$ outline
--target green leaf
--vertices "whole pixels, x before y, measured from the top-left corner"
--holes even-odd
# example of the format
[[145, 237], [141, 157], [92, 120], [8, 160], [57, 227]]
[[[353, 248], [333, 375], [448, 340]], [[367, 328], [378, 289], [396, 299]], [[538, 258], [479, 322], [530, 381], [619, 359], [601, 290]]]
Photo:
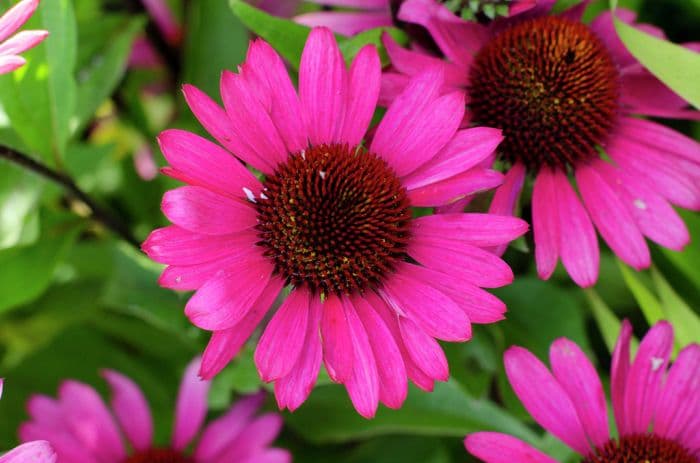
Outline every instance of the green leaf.
[[653, 266], [651, 272], [652, 278], [656, 286], [664, 312], [667, 316], [668, 321], [672, 323], [674, 329], [676, 349], [678, 350], [692, 343], [696, 343], [700, 342], [700, 318], [685, 302], [675, 291], [659, 271]]
[[42, 183], [36, 176], [8, 163], [0, 163], [0, 249], [21, 245], [31, 244], [37, 239], [39, 230], [39, 214], [36, 208], [42, 191]]
[[664, 313], [660, 303], [653, 293], [641, 281], [638, 274], [634, 273], [625, 264], [618, 260], [618, 264], [622, 273], [624, 279], [640, 307], [649, 325], [652, 325], [664, 318]]
[[[661, 248], [668, 259], [688, 278], [692, 281], [700, 292], [700, 271], [698, 271], [698, 262], [700, 262], [700, 247], [694, 242], [689, 245], [681, 252], [675, 251], [665, 248]], [[700, 215], [691, 211], [679, 210], [679, 212], [689, 230], [690, 235], [695, 239], [700, 236]]]
[[91, 56], [88, 64], [77, 72], [78, 87], [77, 102], [73, 131], [79, 131], [85, 125], [94, 114], [97, 109], [112, 92], [124, 74], [134, 39], [143, 28], [145, 24], [145, 18], [136, 17], [131, 19], [123, 21], [121, 25], [113, 30], [109, 36], [105, 37], [104, 47]]
[[344, 389], [337, 385], [317, 387], [302, 407], [286, 418], [287, 423], [307, 440], [316, 443], [341, 442], [387, 434], [435, 435], [462, 438], [468, 433], [480, 430], [498, 430], [533, 442], [537, 441], [537, 437], [523, 424], [508, 414], [492, 402], [485, 400], [476, 400], [465, 393], [455, 381], [444, 383], [436, 383], [433, 393], [426, 393], [411, 386], [408, 397], [402, 408], [398, 410], [392, 410], [381, 407], [374, 419], [368, 420], [363, 418], [353, 409]]
[[389, 64], [389, 59], [385, 52], [381, 39], [383, 32], [389, 33], [396, 42], [402, 45], [408, 43], [408, 37], [402, 30], [395, 28], [389, 28], [381, 27], [365, 31], [349, 38], [339, 38], [339, 47], [344, 57], [347, 64], [350, 64], [360, 50], [365, 46], [369, 44], [375, 45], [380, 52], [380, 56], [383, 64]]
[[[700, 54], [665, 40], [657, 38], [645, 32], [639, 30], [623, 22], [616, 18], [614, 22], [618, 35], [629, 51], [641, 64], [672, 89], [695, 107], [700, 108], [700, 59]], [[618, 0], [610, 0], [611, 6], [614, 10]]]
[[49, 236], [43, 236], [34, 245], [6, 249], [0, 251], [0, 288], [2, 288], [2, 296], [0, 300], [0, 313], [10, 308], [30, 302], [43, 293], [52, 281], [56, 267], [69, 248], [77, 234], [77, 229], [73, 229]]
[[44, 160], [52, 160], [59, 166], [70, 134], [70, 123], [74, 114], [76, 99], [76, 85], [73, 75], [76, 58], [76, 24], [71, 0], [53, 0], [41, 2], [36, 12], [27, 24], [27, 28], [48, 30], [50, 35], [42, 44], [22, 54], [29, 63], [15, 72], [0, 76], [0, 99], [13, 128], [31, 150], [40, 153]]
[[596, 323], [609, 352], [612, 352], [617, 341], [621, 328], [621, 322], [593, 288], [588, 288], [583, 291], [589, 302]]

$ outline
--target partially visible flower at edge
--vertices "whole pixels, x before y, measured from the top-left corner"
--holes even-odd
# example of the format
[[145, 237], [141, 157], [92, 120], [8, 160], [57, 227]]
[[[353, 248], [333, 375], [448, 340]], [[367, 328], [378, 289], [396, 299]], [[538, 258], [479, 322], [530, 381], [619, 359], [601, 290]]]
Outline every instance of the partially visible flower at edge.
[[39, 0], [22, 0], [7, 11], [0, 17], [0, 74], [12, 72], [25, 64], [26, 60], [18, 54], [35, 46], [45, 39], [48, 35], [48, 31], [42, 30], [27, 30], [14, 34], [31, 16], [35, 11], [39, 4]]
[[[363, 145], [377, 102], [382, 68], [375, 46], [363, 47], [348, 70], [332, 33], [324, 27], [312, 30], [301, 57], [298, 96], [280, 56], [263, 40], [253, 41], [238, 75], [224, 70], [221, 82], [223, 109], [196, 87], [184, 86], [185, 98], [196, 117], [223, 148], [189, 132], [169, 129], [158, 137], [169, 166], [162, 172], [189, 185], [165, 193], [162, 210], [174, 225], [152, 232], [142, 248], [155, 261], [169, 265], [158, 282], [174, 290], [195, 290], [184, 311], [196, 326], [214, 332], [203, 356], [202, 377], [213, 377], [237, 354], [285, 287], [292, 289], [267, 326], [255, 351], [255, 362], [263, 381], [274, 382], [278, 406], [295, 410], [305, 401], [315, 384], [322, 360], [332, 379], [345, 385], [353, 405], [364, 417], [374, 417], [379, 401], [392, 408], [400, 408], [407, 394], [407, 377], [424, 390], [448, 378], [448, 364], [437, 339], [459, 342], [471, 339], [471, 323], [493, 323], [503, 318], [505, 304], [481, 288], [508, 285], [514, 276], [506, 263], [483, 248], [509, 242], [527, 231], [524, 220], [487, 214], [450, 214], [412, 218], [411, 208], [445, 205], [467, 194], [498, 186], [502, 176], [481, 165], [492, 161], [493, 150], [501, 140], [499, 130], [480, 128], [458, 130], [464, 111], [463, 92], [440, 93], [443, 77], [441, 70], [429, 69], [415, 79], [388, 110], [367, 146]], [[264, 173], [265, 181], [258, 180], [238, 159]]]
[[[201, 363], [198, 357], [188, 365], [183, 375], [177, 400], [172, 438], [170, 446], [162, 447], [153, 442], [153, 423], [150, 409], [141, 389], [129, 378], [113, 370], [103, 370], [102, 375], [110, 386], [112, 394], [111, 409], [107, 407], [95, 389], [88, 385], [72, 380], [66, 380], [61, 384], [57, 399], [42, 395], [32, 396], [27, 405], [31, 420], [20, 426], [20, 437], [24, 440], [41, 438], [49, 441], [58, 455], [57, 463], [68, 462], [95, 463], [149, 463], [155, 461], [175, 463], [216, 463], [233, 461], [243, 463], [290, 463], [291, 457], [288, 451], [270, 447], [282, 427], [281, 416], [272, 412], [255, 417], [264, 399], [264, 392], [242, 398], [223, 415], [206, 426], [207, 400], [210, 382], [201, 380], [196, 376]], [[185, 449], [199, 436], [190, 455]], [[129, 441], [128, 451], [123, 438]]]
[[[383, 76], [381, 101], [388, 105], [415, 74], [428, 65], [443, 67], [447, 84], [444, 90], [467, 89], [467, 112], [464, 123], [502, 128], [505, 139], [499, 147], [499, 156], [508, 167], [504, 184], [497, 189], [489, 212], [513, 215], [528, 173], [535, 178], [532, 199], [532, 219], [537, 269], [540, 278], [549, 279], [560, 257], [571, 278], [583, 288], [596, 283], [600, 267], [597, 230], [614, 253], [623, 261], [637, 270], [650, 266], [651, 258], [645, 237], [665, 247], [679, 251], [691, 241], [686, 225], [670, 204], [693, 210], [700, 209], [700, 143], [656, 122], [634, 117], [638, 115], [699, 120], [700, 112], [687, 108], [688, 103], [658, 80], [631, 55], [615, 32], [611, 12], [603, 12], [589, 25], [580, 22], [589, 0], [581, 1], [559, 15], [550, 14], [551, 0], [539, 2], [537, 7], [511, 18], [502, 18], [486, 25], [456, 20], [453, 14], [433, 0], [406, 0], [399, 13], [399, 19], [426, 27], [444, 54], [445, 60], [422, 51], [403, 49], [386, 33], [383, 39], [394, 68]], [[620, 8], [615, 12], [623, 22], [634, 24], [636, 14]], [[661, 39], [664, 32], [646, 23], [634, 26]], [[569, 173], [575, 178], [581, 199], [570, 183]], [[700, 51], [700, 43], [685, 44], [688, 49]]]
[[[611, 392], [617, 436], [610, 433], [606, 396], [595, 367], [575, 343], [565, 338], [557, 339], [550, 347], [551, 371], [529, 351], [520, 347], [511, 347], [504, 355], [506, 374], [516, 394], [532, 417], [544, 428], [582, 456], [582, 463], [642, 462], [697, 463], [700, 458], [700, 345], [694, 343], [681, 350], [674, 364], [667, 370], [673, 346], [673, 328], [668, 322], [662, 321], [651, 328], [641, 342], [634, 360], [630, 361], [631, 324], [625, 320], [613, 354], [611, 369]], [[468, 451], [488, 463], [557, 463], [554, 459], [514, 437], [496, 432], [481, 432], [468, 435], [464, 443]]]
[[[47, 441], [37, 440], [25, 443], [15, 448], [4, 454], [0, 454], [0, 463], [56, 463], [56, 455]], [[4, 384], [4, 379], [0, 378], [0, 399], [2, 396]]]

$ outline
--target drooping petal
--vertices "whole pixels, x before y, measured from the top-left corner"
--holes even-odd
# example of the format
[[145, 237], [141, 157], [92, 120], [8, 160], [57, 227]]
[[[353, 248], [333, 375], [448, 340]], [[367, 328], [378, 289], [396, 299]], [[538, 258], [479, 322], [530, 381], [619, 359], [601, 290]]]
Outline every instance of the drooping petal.
[[20, 56], [11, 55], [7, 56], [0, 56], [0, 74], [3, 74], [11, 72], [26, 64], [26, 60]]
[[346, 380], [345, 385], [352, 403], [360, 415], [368, 419], [374, 417], [379, 403], [379, 377], [374, 354], [366, 331], [350, 299], [344, 298], [343, 302], [346, 310], [349, 330], [353, 347], [353, 371], [351, 376]]
[[[515, 209], [519, 199], [524, 184], [526, 173], [524, 165], [520, 163], [515, 163], [507, 172], [502, 183], [495, 191], [493, 198], [489, 207], [489, 213], [499, 215], [510, 216], [515, 215]], [[495, 247], [491, 249], [494, 254], [501, 256], [507, 248], [507, 243]]]
[[503, 181], [503, 175], [499, 172], [490, 169], [480, 168], [475, 168], [466, 172], [436, 183], [427, 185], [416, 189], [410, 190], [408, 196], [413, 206], [418, 207], [426, 207], [443, 206], [452, 204], [461, 201], [469, 196], [486, 191], [499, 186]]
[[0, 55], [16, 55], [29, 49], [35, 46], [45, 39], [48, 35], [48, 31], [40, 30], [33, 30], [31, 31], [22, 31], [18, 33], [5, 42], [0, 42]]
[[498, 245], [509, 242], [522, 235], [528, 230], [528, 224], [521, 219], [513, 217], [478, 213], [456, 213], [425, 216], [415, 219], [412, 223], [412, 233], [417, 237], [443, 237], [448, 236], [452, 239], [462, 241], [478, 247], [485, 247]]
[[630, 322], [626, 319], [622, 321], [621, 331], [613, 351], [611, 367], [611, 397], [616, 423], [618, 428], [621, 432], [627, 428], [626, 423], [627, 419], [625, 411], [625, 392], [630, 365], [630, 342], [632, 334], [632, 328]]
[[0, 463], [57, 463], [57, 456], [49, 442], [41, 440], [26, 443], [17, 447], [1, 456], [0, 457]]
[[129, 378], [113, 370], [103, 370], [102, 375], [109, 384], [112, 392], [111, 406], [124, 433], [133, 447], [140, 451], [147, 450], [153, 443], [153, 423], [149, 406], [140, 388]]
[[321, 11], [302, 14], [294, 17], [295, 22], [311, 27], [325, 26], [337, 33], [344, 35], [351, 36], [363, 31], [380, 27], [388, 27], [393, 26], [390, 13], [382, 11], [377, 12], [371, 11], [354, 12], [336, 11], [329, 12]]
[[31, 16], [39, 5], [39, 0], [22, 0], [4, 13], [0, 18], [0, 42], [4, 41], [25, 23]]
[[440, 381], [446, 381], [449, 377], [449, 369], [446, 357], [438, 342], [425, 332], [423, 328], [410, 319], [399, 316], [399, 326], [404, 345], [411, 359], [420, 370], [430, 378]]
[[493, 432], [479, 432], [468, 435], [464, 443], [467, 450], [473, 455], [488, 463], [557, 463], [557, 461], [522, 441], [509, 435]]
[[504, 356], [504, 362], [507, 375], [511, 385], [516, 394], [533, 418], [544, 428], [582, 455], [586, 455], [590, 450], [584, 430], [571, 399], [541, 361], [526, 349], [515, 346], [508, 349]]
[[552, 169], [542, 168], [535, 179], [532, 197], [532, 215], [536, 264], [539, 277], [545, 280], [549, 279], [556, 267], [559, 255], [560, 238], [558, 208], [556, 204], [557, 198], [557, 191], [554, 184]]
[[351, 337], [346, 313], [340, 298], [334, 295], [331, 295], [324, 301], [323, 306], [321, 324], [321, 333], [323, 341], [323, 357], [325, 365], [330, 377], [335, 381], [343, 383], [349, 378], [353, 370], [353, 350]]
[[192, 440], [199, 431], [206, 417], [207, 409], [207, 399], [211, 382], [201, 379], [198, 375], [201, 365], [201, 358], [197, 357], [187, 366], [183, 375], [181, 382], [176, 405], [175, 418], [172, 440], [172, 445], [175, 450], [183, 450]]

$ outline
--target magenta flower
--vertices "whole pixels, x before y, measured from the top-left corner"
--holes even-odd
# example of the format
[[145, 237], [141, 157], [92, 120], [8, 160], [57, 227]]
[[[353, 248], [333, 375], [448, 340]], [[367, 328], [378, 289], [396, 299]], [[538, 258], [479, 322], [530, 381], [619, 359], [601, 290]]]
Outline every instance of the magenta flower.
[[9, 73], [24, 65], [27, 61], [18, 54], [35, 46], [45, 39], [48, 34], [46, 30], [31, 30], [15, 33], [31, 16], [34, 12], [39, 4], [39, 0], [22, 0], [3, 14], [0, 18], [0, 74]]
[[[48, 442], [39, 440], [25, 443], [4, 454], [0, 454], [0, 463], [56, 463], [56, 455]], [[0, 398], [2, 396], [4, 380], [0, 377]]]
[[[463, 92], [439, 93], [443, 83], [441, 70], [429, 69], [412, 81], [391, 106], [366, 146], [362, 143], [375, 110], [380, 84], [380, 62], [375, 46], [363, 47], [348, 71], [331, 31], [320, 27], [311, 31], [301, 59], [298, 97], [280, 57], [265, 41], [253, 41], [239, 75], [225, 71], [220, 82], [224, 110], [194, 86], [183, 87], [189, 106], [208, 132], [230, 151], [186, 131], [168, 129], [158, 139], [170, 166], [163, 172], [189, 185], [166, 193], [161, 209], [174, 225], [153, 232], [142, 247], [154, 261], [169, 264], [159, 280], [163, 286], [179, 290], [198, 290], [186, 305], [185, 313], [196, 326], [214, 332], [203, 358], [202, 377], [211, 378], [234, 357], [280, 295], [285, 298], [258, 343], [254, 358], [262, 380], [274, 383], [278, 406], [294, 410], [303, 403], [314, 386], [322, 359], [332, 380], [345, 384], [355, 408], [365, 417], [373, 417], [379, 401], [394, 409], [401, 406], [407, 394], [407, 376], [426, 391], [449, 376], [446, 359], [436, 339], [461, 342], [471, 338], [471, 323], [491, 323], [503, 318], [504, 304], [482, 288], [510, 284], [514, 274], [503, 261], [482, 248], [506, 243], [525, 232], [528, 224], [518, 219], [482, 214], [455, 214], [412, 218], [411, 206], [432, 207], [449, 203], [463, 195], [499, 185], [501, 175], [485, 167], [501, 139], [499, 130], [487, 128], [458, 130], [464, 111]], [[264, 181], [258, 180], [241, 162], [264, 174]]]
[[[700, 345], [692, 344], [683, 349], [672, 367], [666, 372], [673, 344], [673, 331], [670, 324], [662, 321], [652, 327], [640, 344], [635, 359], [630, 363], [630, 349], [631, 325], [625, 321], [613, 355], [611, 370], [612, 405], [617, 426], [617, 436], [610, 434], [605, 393], [595, 368], [576, 344], [565, 338], [558, 339], [550, 347], [551, 371], [531, 353], [522, 347], [511, 347], [504, 355], [506, 372], [513, 389], [527, 410], [539, 424], [581, 455], [584, 463], [650, 462], [677, 463], [697, 463], [700, 455]], [[465, 441], [467, 451], [489, 463], [557, 463], [553, 459], [516, 438], [499, 433], [482, 432], [469, 435]]]
[[[153, 422], [148, 404], [140, 388], [129, 378], [110, 369], [102, 372], [112, 391], [111, 408], [107, 407], [94, 388], [70, 379], [60, 385], [58, 399], [36, 394], [28, 401], [28, 410], [32, 420], [21, 425], [20, 436], [24, 440], [41, 438], [50, 442], [58, 454], [58, 462], [105, 463], [147, 463], [158, 462], [181, 463], [217, 463], [233, 461], [244, 463], [290, 463], [291, 455], [285, 450], [269, 447], [280, 431], [282, 421], [280, 415], [269, 413], [254, 417], [264, 399], [264, 393], [243, 398], [222, 416], [203, 427], [207, 412], [207, 398], [210, 382], [200, 380], [197, 375], [201, 359], [195, 359], [186, 369], [181, 382], [176, 408], [172, 441], [166, 448], [153, 444]], [[185, 450], [199, 436], [191, 452]]]
[[[688, 231], [671, 204], [694, 210], [700, 209], [700, 144], [658, 123], [632, 116], [639, 115], [699, 119], [699, 112], [686, 109], [687, 103], [652, 75], [626, 50], [614, 31], [611, 13], [605, 12], [588, 25], [579, 21], [588, 1], [581, 2], [558, 16], [546, 14], [552, 2], [542, 2], [536, 7], [511, 19], [497, 20], [489, 26], [455, 21], [451, 13], [431, 0], [409, 0], [404, 3], [399, 18], [425, 26], [445, 54], [446, 60], [399, 47], [388, 35], [384, 38], [395, 70], [385, 75], [383, 101], [392, 101], [412, 76], [429, 64], [443, 67], [448, 90], [467, 88], [468, 112], [464, 122], [501, 128], [506, 139], [498, 148], [500, 159], [509, 167], [505, 180], [494, 197], [490, 212], [508, 215], [513, 214], [528, 172], [534, 177], [532, 211], [537, 269], [541, 278], [549, 279], [560, 258], [574, 281], [582, 287], [593, 285], [598, 278], [599, 252], [596, 229], [619, 258], [636, 269], [648, 268], [651, 260], [645, 237], [665, 247], [679, 251], [690, 241]], [[617, 13], [626, 23], [634, 23], [635, 13], [619, 9]], [[645, 24], [636, 26], [661, 38], [663, 31]], [[581, 198], [572, 187], [568, 174], [574, 176]], [[601, 146], [608, 157], [600, 155]]]

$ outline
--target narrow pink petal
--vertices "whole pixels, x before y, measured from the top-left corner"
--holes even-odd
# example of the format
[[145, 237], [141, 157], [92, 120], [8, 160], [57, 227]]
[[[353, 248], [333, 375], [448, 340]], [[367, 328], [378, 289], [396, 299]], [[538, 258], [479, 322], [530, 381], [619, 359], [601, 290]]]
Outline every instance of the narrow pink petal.
[[233, 327], [249, 312], [254, 303], [261, 295], [272, 275], [273, 265], [266, 259], [261, 257], [253, 266], [251, 260], [241, 261], [238, 266], [229, 268], [225, 273], [203, 285], [188, 302], [185, 308], [185, 313], [192, 323], [205, 330], [218, 331]]
[[296, 364], [288, 375], [279, 379], [275, 383], [275, 395], [280, 409], [286, 408], [292, 411], [296, 410], [309, 396], [316, 382], [320, 370], [323, 354], [320, 332], [321, 317], [323, 306], [318, 296], [311, 296], [309, 318], [304, 343], [304, 351], [299, 357]]
[[535, 180], [532, 197], [532, 215], [536, 263], [539, 277], [545, 280], [549, 279], [556, 267], [558, 261], [560, 241], [559, 222], [557, 202], [557, 192], [554, 182], [554, 174], [552, 170], [546, 167], [541, 169]]
[[[46, 427], [33, 422], [25, 422], [20, 425], [18, 432], [20, 439], [25, 442], [48, 440], [50, 446], [56, 454], [55, 460], [49, 460], [50, 463], [68, 461], [86, 463], [101, 463], [101, 460], [96, 456], [80, 442], [75, 439], [68, 430], [47, 429]], [[26, 463], [37, 463], [34, 459]], [[7, 454], [0, 459], [7, 457]]]
[[311, 143], [316, 145], [330, 143], [338, 140], [338, 136], [343, 125], [346, 111], [345, 103], [347, 97], [348, 77], [343, 58], [332, 32], [326, 28], [315, 28], [310, 33], [303, 51], [300, 64], [299, 81], [299, 93], [303, 117], [306, 124]]
[[296, 153], [307, 147], [308, 142], [305, 128], [301, 115], [301, 106], [295, 89], [290, 79], [286, 66], [275, 50], [265, 41], [258, 39], [250, 44], [245, 63], [243, 69], [262, 85], [269, 96], [269, 101], [266, 105], [266, 109], [284, 142], [289, 153]]
[[688, 428], [692, 423], [693, 416], [700, 412], [700, 345], [692, 344], [682, 349], [670, 370], [659, 399], [654, 420], [654, 434], [674, 440], [678, 440], [684, 430]]
[[216, 461], [230, 444], [236, 439], [241, 432], [246, 427], [263, 404], [265, 397], [265, 392], [261, 392], [239, 399], [235, 405], [227, 412], [222, 416], [209, 424], [205, 427], [193, 453], [197, 461]]
[[38, 6], [40, 0], [22, 0], [4, 13], [0, 18], [0, 42], [4, 41], [25, 23], [32, 15]]
[[[526, 172], [524, 165], [520, 163], [515, 163], [507, 172], [504, 178], [502, 185], [496, 189], [489, 208], [489, 213], [494, 214], [508, 216], [515, 215], [515, 209], [521, 193], [525, 178]], [[507, 243], [496, 247], [492, 251], [497, 255], [503, 255], [507, 247]]]
[[288, 450], [273, 448], [271, 449], [266, 449], [261, 452], [241, 460], [240, 463], [292, 463], [292, 456]]
[[349, 330], [354, 351], [353, 362], [353, 374], [346, 380], [345, 385], [352, 403], [360, 415], [369, 419], [374, 417], [378, 406], [380, 389], [377, 365], [367, 333], [350, 299], [345, 298], [343, 302], [346, 310]]
[[254, 359], [262, 380], [268, 382], [281, 378], [289, 373], [297, 361], [304, 347], [305, 334], [309, 317], [310, 295], [308, 291], [303, 289], [292, 291], [279, 308], [265, 329], [256, 349]]
[[697, 410], [695, 414], [691, 419], [687, 427], [683, 431], [679, 441], [684, 447], [692, 450], [696, 458], [700, 458], [700, 433], [698, 433], [698, 429], [700, 429], [700, 410]]
[[19, 56], [10, 55], [8, 56], [0, 56], [0, 75], [11, 72], [26, 64], [26, 60]]
[[142, 0], [142, 1], [148, 12], [155, 22], [166, 40], [172, 45], [178, 45], [182, 38], [182, 29], [176, 19], [166, 0]]
[[211, 379], [228, 364], [228, 363], [239, 351], [268, 311], [280, 292], [284, 284], [280, 278], [272, 278], [243, 319], [232, 327], [222, 331], [214, 331], [203, 355], [200, 376], [205, 379]]
[[[378, 128], [370, 149], [379, 155], [393, 168], [400, 177], [410, 173], [433, 158], [452, 139], [460, 125], [464, 112], [464, 93], [460, 91], [449, 93], [419, 106], [409, 106], [411, 100], [422, 99], [427, 97], [416, 93], [410, 96], [410, 92], [415, 92], [419, 89], [410, 84], [389, 108]], [[415, 79], [425, 78], [425, 73]]]
[[597, 280], [599, 268], [599, 250], [595, 230], [587, 213], [580, 202], [565, 173], [556, 170], [552, 178], [553, 186], [557, 193], [556, 207], [559, 220], [559, 250], [564, 266], [575, 282], [582, 287], [588, 287], [594, 284]]
[[129, 378], [113, 370], [103, 370], [102, 375], [108, 383], [112, 392], [111, 406], [118, 421], [127, 438], [135, 449], [141, 451], [148, 450], [153, 444], [153, 423], [149, 406], [147, 401], [138, 385]]
[[1, 456], [0, 457], [0, 463], [57, 463], [57, 456], [55, 452], [52, 448], [49, 442], [41, 440], [26, 443], [17, 447]]
[[261, 183], [238, 160], [222, 148], [206, 139], [187, 131], [176, 129], [170, 129], [161, 133], [158, 137], [158, 141], [165, 157], [173, 168], [185, 174], [191, 181], [193, 185], [207, 188], [217, 193], [238, 198], [246, 198], [245, 188], [256, 193], [261, 190]]
[[278, 435], [282, 426], [282, 419], [280, 415], [273, 413], [267, 413], [253, 419], [253, 421], [248, 423], [234, 441], [230, 443], [228, 447], [222, 454], [218, 461], [227, 462], [236, 462], [243, 461], [247, 457], [255, 455], [264, 450]]
[[336, 33], [348, 36], [352, 36], [363, 31], [380, 27], [389, 27], [393, 25], [391, 17], [388, 11], [372, 12], [374, 11], [359, 12], [331, 11], [333, 12], [318, 11], [295, 16], [293, 21], [311, 27], [315, 27], [322, 26], [327, 27]]
[[410, 190], [434, 183], [463, 173], [476, 166], [491, 155], [503, 138], [500, 130], [483, 127], [477, 127], [458, 131], [441, 152], [437, 154], [434, 158], [404, 180], [404, 186]]
[[514, 437], [504, 434], [493, 432], [479, 432], [468, 435], [464, 442], [466, 448], [471, 454], [487, 463], [557, 463], [557, 461], [522, 441]]
[[331, 5], [348, 7], [360, 9], [375, 10], [385, 9], [387, 4], [386, 5], [386, 0], [309, 0], [309, 1], [323, 5]]
[[221, 107], [202, 91], [191, 85], [185, 84], [183, 88], [183, 93], [188, 105], [196, 117], [208, 132], [220, 143], [240, 159], [267, 174], [274, 172], [274, 166], [273, 159], [264, 158], [252, 147], [247, 139], [237, 130], [225, 111]]
[[187, 366], [182, 378], [178, 395], [175, 414], [175, 421], [173, 430], [172, 445], [175, 450], [183, 450], [192, 440], [196, 436], [205, 420], [207, 411], [207, 399], [210, 386], [210, 381], [202, 380], [198, 375], [201, 365], [201, 358], [197, 357]]
[[346, 312], [340, 299], [334, 295], [329, 295], [324, 302], [323, 306], [321, 324], [321, 332], [323, 343], [323, 357], [325, 365], [329, 375], [334, 381], [343, 383], [352, 375], [353, 367], [353, 348], [349, 325], [347, 318]]
[[459, 271], [466, 280], [478, 286], [491, 288], [503, 286], [509, 284], [513, 281], [513, 273], [509, 266], [497, 256], [480, 248], [448, 238], [424, 237], [415, 236], [410, 242], [407, 251], [412, 258], [429, 268], [446, 273]]
[[246, 202], [234, 200], [210, 191], [204, 188], [195, 186], [186, 186], [170, 190], [164, 194], [161, 207], [163, 212], [170, 221], [179, 226], [192, 232], [208, 235], [224, 235], [242, 231], [254, 227], [257, 223], [255, 209]]
[[628, 111], [635, 114], [654, 114], [657, 110], [666, 111], [676, 111], [683, 110], [688, 104], [685, 100], [674, 92], [643, 67], [642, 69], [622, 74], [620, 86], [621, 98], [621, 103], [629, 108]]
[[48, 35], [48, 31], [40, 30], [32, 30], [30, 31], [21, 31], [6, 41], [1, 43], [0, 44], [0, 55], [14, 55], [25, 51], [35, 46], [44, 40]]
[[503, 175], [499, 172], [489, 169], [479, 168], [474, 168], [466, 172], [442, 181], [409, 191], [409, 198], [412, 205], [416, 207], [428, 207], [448, 205], [462, 200], [471, 195], [487, 191], [500, 185], [503, 181]]
[[669, 322], [661, 321], [652, 327], [641, 342], [634, 361], [630, 367], [624, 392], [625, 428], [620, 432], [636, 434], [647, 432], [653, 418], [662, 389], [662, 384], [673, 345], [673, 330]]
[[412, 234], [417, 237], [443, 237], [448, 236], [453, 239], [465, 242], [475, 246], [484, 247], [497, 245], [509, 242], [524, 234], [529, 228], [527, 222], [518, 218], [491, 214], [475, 213], [454, 213], [452, 214], [445, 214], [426, 216], [415, 219], [412, 223]]
[[621, 135], [653, 148], [687, 160], [700, 163], [700, 144], [695, 140], [661, 124], [649, 120], [628, 117], [622, 119], [616, 129]]
[[398, 346], [386, 324], [367, 300], [361, 297], [355, 297], [352, 301], [354, 307], [363, 324], [370, 342], [376, 363], [379, 380], [379, 400], [387, 406], [396, 409], [400, 408], [407, 396], [407, 378], [405, 366]]
[[421, 326], [429, 335], [445, 341], [464, 341], [471, 338], [471, 324], [466, 314], [454, 301], [434, 287], [425, 282], [413, 278], [410, 274], [403, 272], [399, 269], [396, 273], [386, 280], [382, 291], [386, 292], [393, 304], [393, 308], [401, 315], [411, 319]]
[[590, 450], [583, 427], [578, 417], [572, 400], [542, 362], [530, 352], [523, 348], [515, 346], [508, 349], [504, 355], [504, 362], [507, 375], [511, 385], [516, 394], [533, 418], [544, 428], [582, 455], [586, 455]]
[[389, 71], [382, 72], [381, 86], [378, 105], [382, 107], [388, 107], [404, 90], [410, 81], [410, 76]]
[[638, 270], [648, 267], [651, 262], [650, 253], [643, 236], [638, 227], [631, 213], [614, 187], [608, 184], [597, 171], [595, 163], [591, 165], [579, 165], [576, 169], [576, 178], [582, 198], [590, 216], [603, 238], [617, 256], [627, 264]]
[[611, 367], [611, 398], [616, 422], [618, 430], [622, 433], [628, 429], [626, 424], [627, 418], [625, 411], [625, 392], [630, 365], [630, 342], [632, 334], [632, 328], [629, 321], [626, 319], [622, 321], [621, 331], [613, 351]]
[[606, 397], [600, 378], [595, 368], [579, 347], [573, 342], [565, 338], [560, 338], [553, 342], [550, 348], [550, 362], [554, 376], [573, 403], [581, 423], [589, 439], [595, 447], [602, 448], [608, 441], [610, 437], [608, 422]]
[[446, 381], [449, 377], [449, 369], [446, 357], [438, 342], [425, 332], [423, 328], [410, 319], [399, 316], [399, 326], [404, 345], [411, 359], [420, 370], [431, 379], [442, 381]]
[[221, 76], [220, 86], [223, 103], [236, 135], [243, 138], [260, 160], [266, 161], [268, 165], [276, 166], [286, 160], [289, 153], [281, 136], [270, 115], [265, 109], [255, 88], [246, 81], [243, 76], [235, 74], [229, 71], [224, 71]]
[[349, 81], [344, 122], [338, 136], [339, 141], [346, 143], [351, 147], [359, 145], [365, 135], [376, 108], [381, 82], [381, 63], [375, 46], [367, 45], [361, 49], [352, 63], [349, 73]]

